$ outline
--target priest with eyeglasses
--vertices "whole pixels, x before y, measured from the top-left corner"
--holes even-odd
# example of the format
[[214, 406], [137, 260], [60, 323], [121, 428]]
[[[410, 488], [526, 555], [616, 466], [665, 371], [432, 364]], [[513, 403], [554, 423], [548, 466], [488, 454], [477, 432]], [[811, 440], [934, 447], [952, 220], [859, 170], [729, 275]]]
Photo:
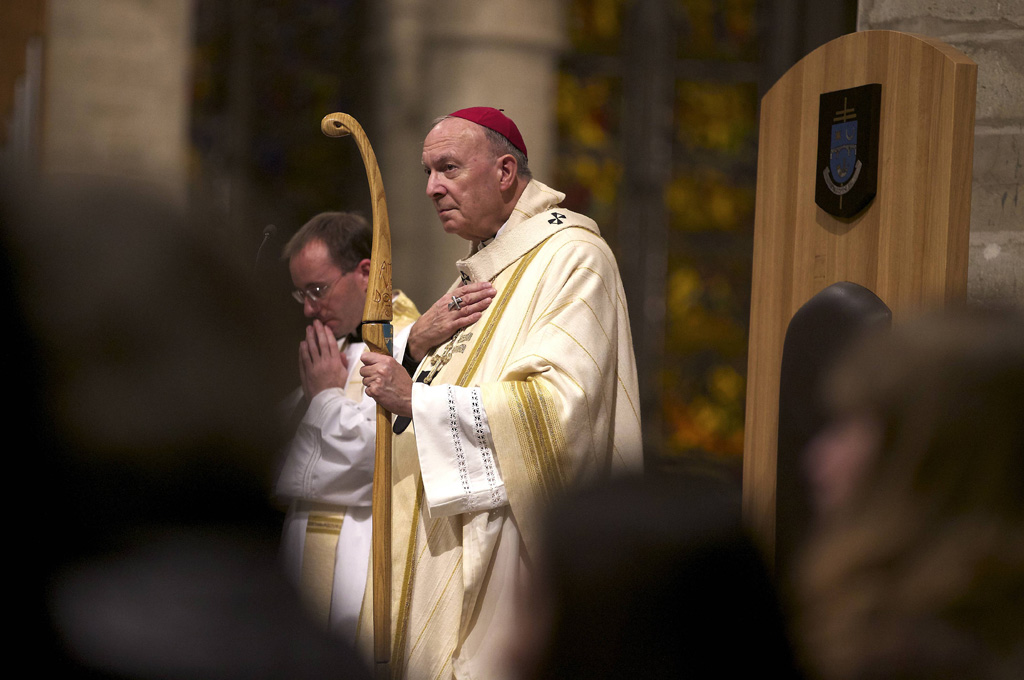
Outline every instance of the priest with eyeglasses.
[[[274, 495], [289, 505], [282, 537], [281, 557], [287, 574], [296, 585], [312, 614], [321, 624], [351, 643], [354, 639], [368, 571], [371, 539], [371, 501], [375, 438], [375, 401], [365, 397], [359, 371], [365, 346], [358, 333], [369, 280], [372, 231], [364, 218], [356, 213], [328, 212], [317, 215], [296, 232], [283, 249], [294, 287], [292, 294], [311, 323], [297, 349], [300, 385], [286, 406], [302, 417], [284, 453]], [[398, 290], [394, 295], [395, 356], [417, 363], [430, 348], [462, 326], [476, 321], [494, 293], [490, 285], [465, 286], [433, 305], [421, 318], [411, 300]], [[449, 309], [454, 296], [460, 300], [457, 308]]]

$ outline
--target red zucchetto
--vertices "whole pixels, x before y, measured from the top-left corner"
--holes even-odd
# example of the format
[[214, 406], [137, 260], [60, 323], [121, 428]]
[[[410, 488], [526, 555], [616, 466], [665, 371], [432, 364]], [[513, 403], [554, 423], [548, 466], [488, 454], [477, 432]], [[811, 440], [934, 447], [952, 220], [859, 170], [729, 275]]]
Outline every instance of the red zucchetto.
[[521, 134], [515, 123], [498, 109], [490, 107], [471, 107], [458, 110], [448, 115], [471, 121], [499, 133], [509, 140], [513, 146], [518, 149], [528, 158], [526, 146]]

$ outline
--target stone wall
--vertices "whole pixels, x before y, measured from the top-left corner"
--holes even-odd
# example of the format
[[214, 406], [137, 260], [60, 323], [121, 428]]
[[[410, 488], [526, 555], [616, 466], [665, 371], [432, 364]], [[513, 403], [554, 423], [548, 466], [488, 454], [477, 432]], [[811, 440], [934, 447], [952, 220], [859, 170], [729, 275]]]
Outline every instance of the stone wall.
[[979, 64], [968, 281], [968, 300], [973, 304], [1024, 303], [1024, 0], [859, 0], [858, 30], [881, 29], [922, 34], [938, 38], [961, 50]]
[[191, 0], [49, 0], [45, 54], [42, 135], [42, 167], [48, 171], [100, 174], [128, 177], [156, 185], [173, 200], [183, 203], [186, 197], [189, 110], [191, 99], [189, 88], [192, 6]]
[[375, 57], [381, 68], [377, 97], [379, 137], [373, 139], [387, 190], [396, 284], [413, 292], [421, 309], [435, 301], [457, 277], [454, 261], [467, 255], [467, 242], [443, 232], [430, 200], [424, 195], [425, 182], [420, 161], [423, 140], [432, 119], [460, 108], [480, 105], [501, 108], [517, 123], [527, 144], [531, 169], [538, 180], [551, 184], [556, 139], [554, 121], [558, 58], [565, 42], [564, 0], [509, 0], [501, 3], [472, 0], [389, 0], [377, 3], [375, 20], [380, 46]]

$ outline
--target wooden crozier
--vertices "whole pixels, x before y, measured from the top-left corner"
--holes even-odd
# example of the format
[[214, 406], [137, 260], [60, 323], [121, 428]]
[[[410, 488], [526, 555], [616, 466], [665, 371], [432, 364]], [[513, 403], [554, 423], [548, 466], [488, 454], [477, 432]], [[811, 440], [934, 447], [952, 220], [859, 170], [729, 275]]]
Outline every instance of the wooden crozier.
[[[370, 275], [361, 326], [362, 338], [371, 352], [392, 356], [392, 273], [390, 232], [384, 187], [375, 154], [360, 124], [352, 117], [344, 113], [332, 113], [322, 118], [321, 129], [329, 137], [352, 136], [362, 156], [368, 180], [372, 204], [373, 234]], [[378, 679], [389, 677], [391, 612], [391, 531], [392, 517], [391, 492], [392, 480], [391, 413], [378, 404], [376, 419], [375, 464], [372, 495], [372, 559], [374, 659], [375, 675]]]

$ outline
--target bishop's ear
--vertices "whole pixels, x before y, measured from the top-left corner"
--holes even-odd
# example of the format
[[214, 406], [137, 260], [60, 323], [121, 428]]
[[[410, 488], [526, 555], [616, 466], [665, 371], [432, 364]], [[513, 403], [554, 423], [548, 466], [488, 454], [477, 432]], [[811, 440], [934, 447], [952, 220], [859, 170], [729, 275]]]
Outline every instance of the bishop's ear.
[[510, 154], [505, 154], [497, 159], [499, 171], [499, 179], [500, 189], [504, 191], [510, 188], [514, 182], [518, 172], [518, 165], [516, 159]]

